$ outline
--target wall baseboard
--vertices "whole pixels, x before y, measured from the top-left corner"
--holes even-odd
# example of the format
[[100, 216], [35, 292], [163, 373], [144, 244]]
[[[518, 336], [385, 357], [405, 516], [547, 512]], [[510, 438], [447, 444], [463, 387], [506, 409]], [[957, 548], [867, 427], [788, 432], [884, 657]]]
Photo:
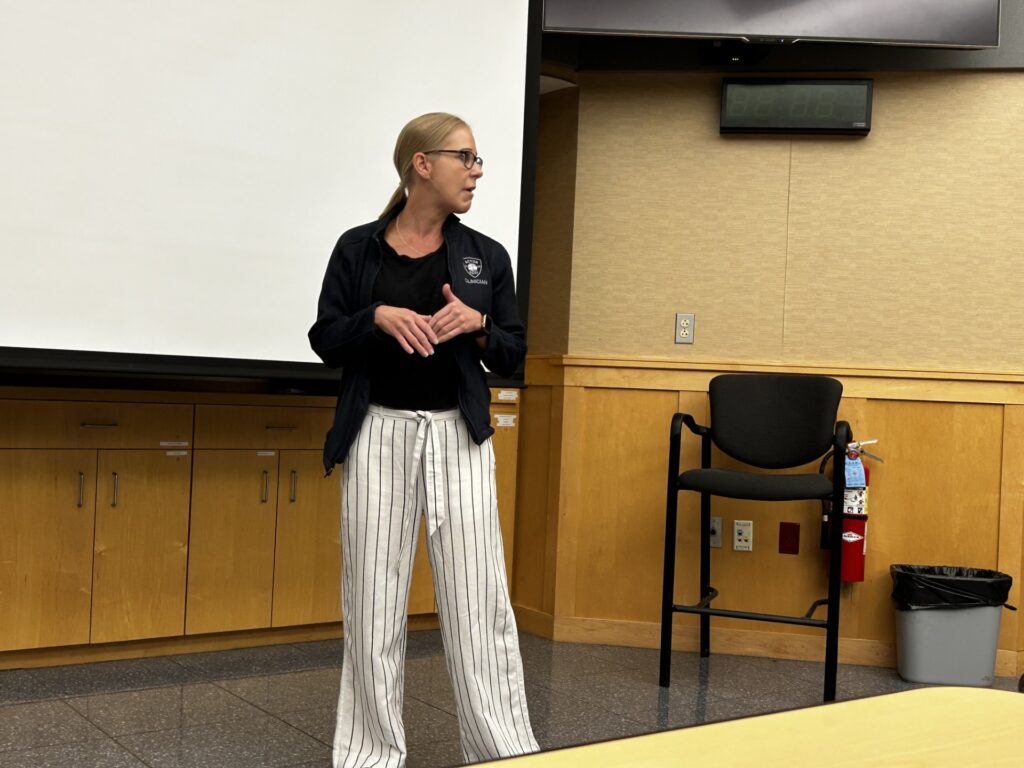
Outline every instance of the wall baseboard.
[[512, 605], [519, 629], [533, 635], [550, 639], [555, 639], [553, 633], [554, 621], [551, 615], [524, 606]]
[[[214, 651], [331, 639], [343, 637], [342, 624], [338, 623], [176, 637], [92, 645], [70, 646], [4, 652], [0, 654], [0, 669], [36, 668], [129, 659], [137, 659], [179, 654]], [[407, 625], [410, 631], [437, 629], [439, 624], [435, 613], [409, 616]]]
[[[555, 641], [649, 648], [658, 648], [660, 641], [660, 625], [656, 623], [571, 617], [554, 617], [529, 608], [514, 606], [520, 629]], [[809, 635], [716, 627], [712, 623], [711, 636], [712, 653], [718, 653], [808, 661], [824, 661], [824, 634]], [[894, 642], [841, 637], [839, 645], [839, 661], [844, 664], [896, 668], [896, 651]], [[1012, 676], [1024, 673], [1024, 652], [998, 649], [996, 660], [996, 676]], [[673, 630], [673, 650], [697, 652], [699, 646], [698, 627], [675, 626]]]

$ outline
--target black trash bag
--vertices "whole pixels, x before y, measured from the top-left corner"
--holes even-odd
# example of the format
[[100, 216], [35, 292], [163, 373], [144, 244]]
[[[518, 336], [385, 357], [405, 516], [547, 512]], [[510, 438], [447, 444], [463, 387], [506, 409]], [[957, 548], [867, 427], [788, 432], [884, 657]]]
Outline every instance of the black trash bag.
[[1012, 577], [999, 571], [955, 566], [927, 566], [892, 564], [889, 569], [893, 582], [892, 597], [899, 610], [943, 609], [1006, 605], [1011, 610], [1017, 609], [1005, 604], [1012, 584]]

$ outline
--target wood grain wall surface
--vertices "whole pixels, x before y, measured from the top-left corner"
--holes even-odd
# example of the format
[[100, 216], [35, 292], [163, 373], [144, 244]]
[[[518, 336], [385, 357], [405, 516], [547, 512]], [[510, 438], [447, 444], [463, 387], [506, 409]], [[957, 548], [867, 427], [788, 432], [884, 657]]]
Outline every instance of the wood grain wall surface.
[[[620, 387], [609, 386], [608, 373], [564, 387], [537, 382], [526, 390], [520, 450], [514, 601], [526, 629], [564, 640], [655, 646], [659, 616], [669, 420], [675, 411], [687, 412], [706, 425], [708, 416], [706, 389], [686, 389], [690, 371], [678, 372], [680, 387], [663, 387], [661, 379], [672, 372], [650, 368], [621, 375]], [[885, 464], [872, 463], [865, 582], [842, 587], [841, 658], [849, 663], [895, 664], [895, 628], [889, 568], [892, 563], [963, 566], [1004, 571], [1015, 579], [1009, 603], [1019, 604], [1024, 573], [1024, 406], [904, 399], [881, 390], [842, 400], [839, 417], [849, 421], [857, 438], [877, 438]], [[819, 547], [820, 505], [811, 502], [763, 503], [715, 498], [712, 513], [724, 518], [724, 547], [712, 552], [712, 584], [720, 591], [717, 607], [799, 615], [826, 592], [826, 561]], [[824, 633], [806, 628], [715, 618], [712, 641], [717, 651], [797, 658], [821, 658]], [[680, 494], [675, 602], [697, 601], [699, 496]], [[1005, 610], [998, 646], [1000, 674], [1014, 674], [1023, 660], [1021, 628], [1017, 615]], [[754, 551], [737, 553], [730, 546], [731, 520], [754, 520]], [[800, 524], [800, 554], [778, 553], [779, 523]], [[695, 616], [675, 618], [677, 647], [695, 649]], [[680, 471], [699, 465], [699, 442], [685, 433]], [[546, 379], [530, 371], [555, 362], [532, 357], [526, 378]], [[716, 451], [715, 466], [738, 466]], [[802, 471], [817, 471], [817, 461]]]

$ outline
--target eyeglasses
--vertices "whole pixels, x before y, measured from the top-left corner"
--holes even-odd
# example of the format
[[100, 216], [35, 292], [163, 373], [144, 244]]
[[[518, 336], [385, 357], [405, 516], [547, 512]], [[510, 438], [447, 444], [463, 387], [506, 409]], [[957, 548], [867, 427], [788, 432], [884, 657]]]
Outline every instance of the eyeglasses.
[[459, 150], [439, 149], [425, 151], [424, 154], [431, 154], [435, 153], [448, 154], [458, 156], [466, 169], [472, 169], [473, 166], [476, 165], [482, 168], [483, 162], [483, 158], [468, 150], [463, 149]]

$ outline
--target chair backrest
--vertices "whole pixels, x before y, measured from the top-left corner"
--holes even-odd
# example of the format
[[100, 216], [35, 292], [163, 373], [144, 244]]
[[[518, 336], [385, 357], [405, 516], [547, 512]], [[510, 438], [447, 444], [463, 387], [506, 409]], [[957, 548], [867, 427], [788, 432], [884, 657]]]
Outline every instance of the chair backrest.
[[775, 469], [799, 466], [822, 456], [831, 446], [843, 384], [836, 380], [825, 376], [786, 374], [726, 374], [715, 377], [710, 383], [711, 437], [718, 448], [731, 457], [747, 464], [768, 469]]

